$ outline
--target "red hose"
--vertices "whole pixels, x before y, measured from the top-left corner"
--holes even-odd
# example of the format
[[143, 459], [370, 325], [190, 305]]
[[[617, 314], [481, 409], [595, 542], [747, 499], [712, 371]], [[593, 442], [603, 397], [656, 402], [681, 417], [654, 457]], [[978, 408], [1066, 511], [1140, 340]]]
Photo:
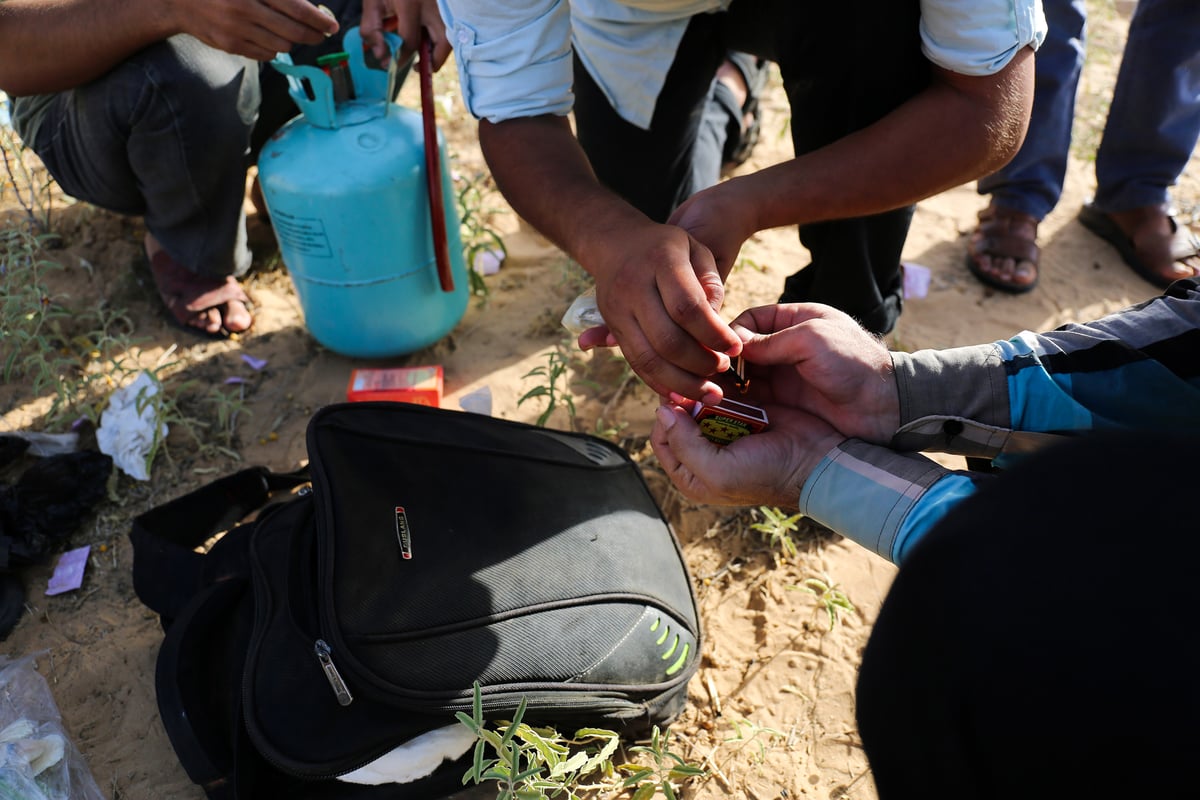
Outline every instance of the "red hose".
[[448, 246], [435, 113], [433, 101], [432, 76], [433, 44], [427, 32], [423, 30], [422, 34], [419, 66], [426, 174], [432, 226], [432, 237], [439, 280], [443, 291], [452, 292], [454, 288]]

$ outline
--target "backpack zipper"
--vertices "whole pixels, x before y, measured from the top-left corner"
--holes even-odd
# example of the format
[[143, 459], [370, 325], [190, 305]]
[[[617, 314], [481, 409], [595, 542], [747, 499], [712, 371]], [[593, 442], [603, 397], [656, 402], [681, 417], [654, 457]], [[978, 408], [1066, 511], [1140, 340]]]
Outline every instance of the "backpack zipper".
[[331, 657], [331, 647], [322, 639], [316, 639], [314, 646], [314, 652], [332, 689], [339, 704], [344, 707], [350, 705], [354, 698], [333, 661]]

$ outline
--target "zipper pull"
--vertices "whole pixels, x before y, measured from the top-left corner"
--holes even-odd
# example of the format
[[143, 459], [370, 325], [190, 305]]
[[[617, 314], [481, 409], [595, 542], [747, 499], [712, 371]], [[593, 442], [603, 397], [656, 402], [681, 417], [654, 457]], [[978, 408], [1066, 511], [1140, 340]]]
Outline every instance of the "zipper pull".
[[314, 652], [323, 669], [325, 676], [334, 692], [338, 703], [342, 706], [349, 706], [353, 701], [353, 697], [331, 658], [331, 648], [324, 640], [319, 639], [315, 641]]

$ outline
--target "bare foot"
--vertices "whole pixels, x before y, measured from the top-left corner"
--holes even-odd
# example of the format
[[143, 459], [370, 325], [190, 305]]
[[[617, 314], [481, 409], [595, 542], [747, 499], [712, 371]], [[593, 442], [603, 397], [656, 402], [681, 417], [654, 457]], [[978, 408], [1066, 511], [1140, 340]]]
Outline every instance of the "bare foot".
[[253, 321], [249, 298], [234, 277], [208, 277], [195, 274], [174, 260], [148, 232], [145, 237], [145, 246], [156, 287], [168, 311], [179, 325], [215, 336], [244, 332], [252, 327]]

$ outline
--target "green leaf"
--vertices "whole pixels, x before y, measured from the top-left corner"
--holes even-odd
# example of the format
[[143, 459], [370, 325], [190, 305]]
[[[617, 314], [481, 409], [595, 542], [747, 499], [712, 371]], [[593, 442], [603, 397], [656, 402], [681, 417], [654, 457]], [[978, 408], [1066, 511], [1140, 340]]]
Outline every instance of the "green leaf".
[[[653, 776], [654, 772], [651, 768], [641, 767], [622, 781], [622, 786], [626, 788], [640, 783], [647, 778]], [[632, 765], [623, 765], [623, 769]]]
[[478, 736], [479, 734], [479, 726], [474, 719], [473, 719], [464, 712], [459, 711], [455, 713], [456, 718], [461, 724], [465, 726]]
[[518, 401], [518, 406], [527, 400], [551, 395], [551, 391], [546, 386], [538, 386], [525, 393]]
[[560, 776], [578, 771], [588, 763], [588, 756], [587, 752], [581, 750], [565, 760], [553, 765], [550, 773], [552, 777]]
[[652, 783], [645, 783], [638, 787], [636, 791], [632, 794], [631, 800], [649, 800], [655, 795], [657, 787]]

